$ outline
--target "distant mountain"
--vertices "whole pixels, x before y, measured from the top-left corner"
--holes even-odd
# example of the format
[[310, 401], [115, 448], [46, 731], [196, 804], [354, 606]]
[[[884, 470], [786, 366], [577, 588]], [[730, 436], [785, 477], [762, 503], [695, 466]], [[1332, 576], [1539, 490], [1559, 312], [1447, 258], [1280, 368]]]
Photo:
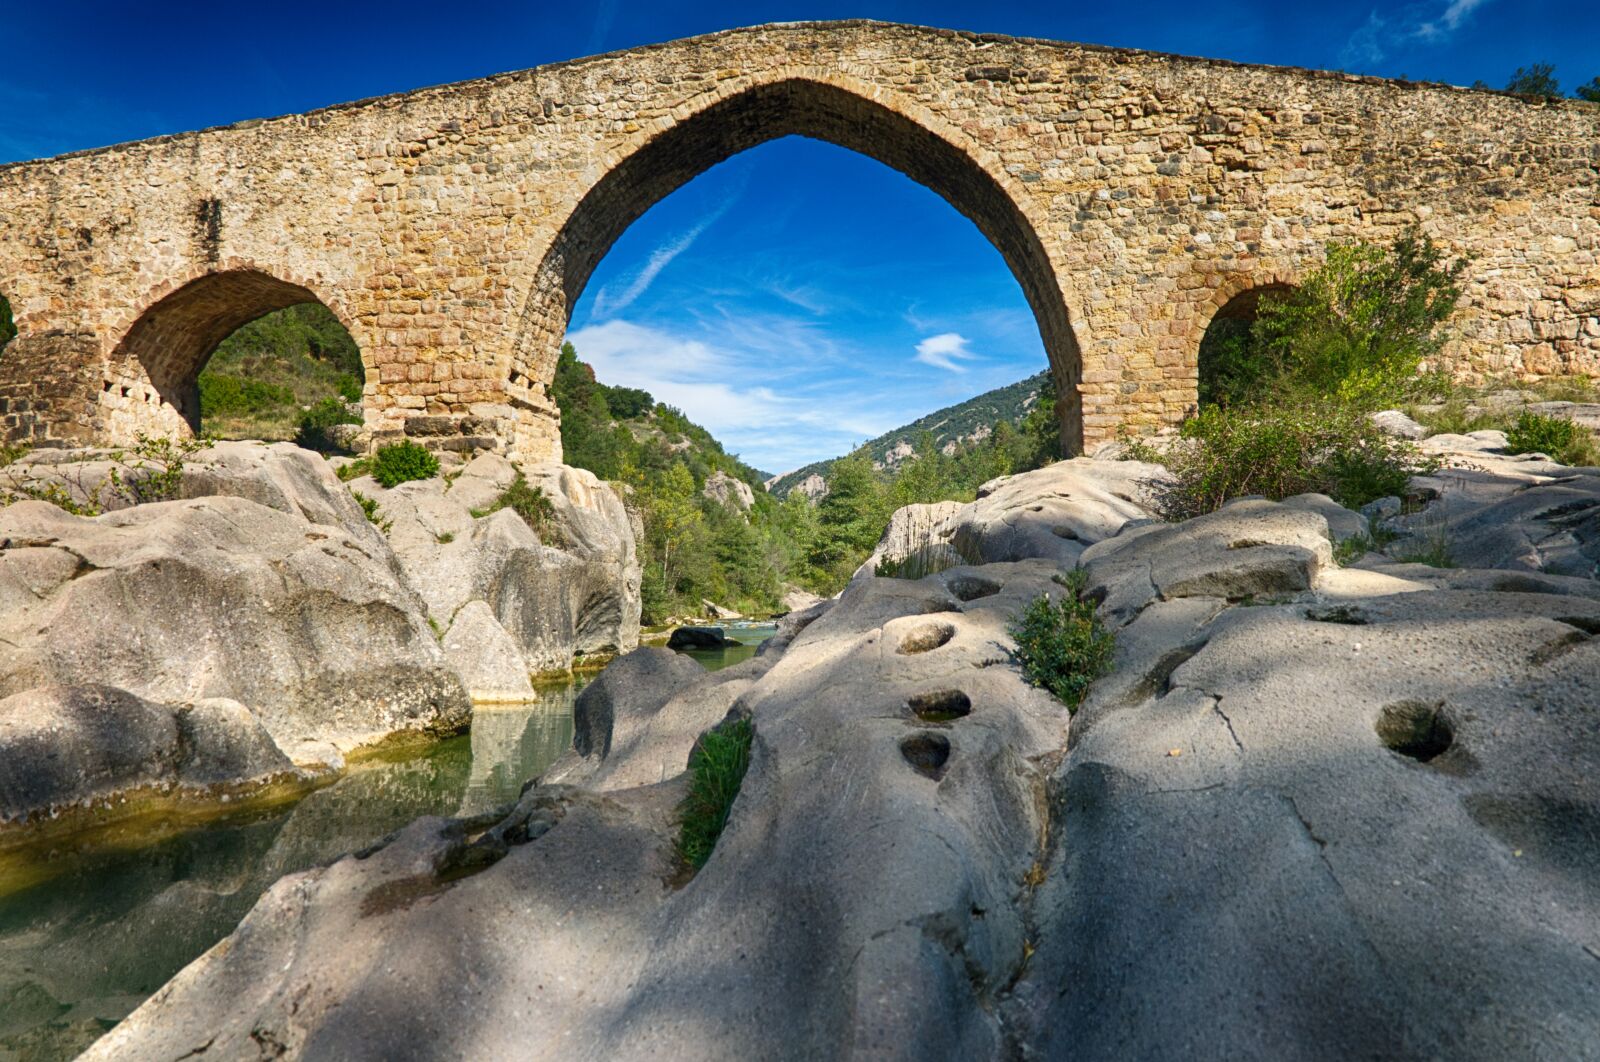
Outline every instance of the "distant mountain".
[[[944, 408], [882, 435], [865, 444], [865, 448], [878, 468], [892, 468], [912, 453], [915, 440], [924, 431], [932, 432], [937, 445], [948, 451], [961, 444], [986, 438], [995, 423], [1004, 420], [1014, 424], [1021, 421], [1036, 400], [1041, 387], [1049, 380], [1048, 372], [1044, 371], [1016, 383], [981, 394], [962, 403]], [[827, 477], [832, 460], [813, 463], [769, 479], [765, 482], [769, 491], [782, 497], [814, 476], [813, 488]], [[801, 486], [810, 494], [815, 490]]]

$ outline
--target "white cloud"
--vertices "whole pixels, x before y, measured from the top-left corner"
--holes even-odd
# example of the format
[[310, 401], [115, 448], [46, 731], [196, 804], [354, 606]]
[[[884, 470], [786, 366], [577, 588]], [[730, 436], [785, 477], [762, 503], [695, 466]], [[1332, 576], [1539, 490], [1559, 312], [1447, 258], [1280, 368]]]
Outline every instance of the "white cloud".
[[1414, 41], [1439, 45], [1450, 39], [1467, 21], [1476, 10], [1487, 5], [1492, 0], [1449, 0], [1441, 12], [1437, 0], [1407, 5], [1392, 10], [1387, 16], [1374, 9], [1363, 24], [1350, 36], [1341, 52], [1341, 61], [1352, 64], [1375, 63], [1385, 59], [1394, 50]]
[[[611, 320], [577, 329], [568, 336], [583, 360], [593, 365], [597, 378], [608, 384], [643, 388], [659, 401], [676, 406], [754, 466], [777, 472], [836, 455], [895, 426], [905, 419], [897, 397], [843, 375], [819, 385], [801, 380], [783, 385], [783, 364], [814, 365], [803, 348], [792, 345], [781, 355], [774, 354], [775, 337], [757, 325], [750, 330], [767, 349], [727, 346], [623, 320]], [[792, 335], [786, 338], [803, 345], [805, 337]], [[766, 381], [779, 381], [780, 390]]]
[[979, 357], [968, 349], [968, 340], [957, 332], [947, 332], [925, 338], [917, 344], [915, 360], [939, 368], [954, 372], [965, 372], [966, 368], [958, 360], [972, 360]]
[[599, 318], [611, 317], [619, 314], [644, 294], [659, 275], [674, 259], [689, 249], [702, 234], [728, 211], [736, 197], [730, 196], [720, 206], [675, 240], [662, 245], [652, 252], [645, 264], [628, 282], [620, 294], [613, 296], [609, 287], [599, 290], [594, 299], [593, 316]]
[[1423, 22], [1418, 28], [1417, 35], [1429, 39], [1448, 35], [1454, 32], [1473, 11], [1485, 4], [1489, 0], [1453, 0], [1436, 21]]

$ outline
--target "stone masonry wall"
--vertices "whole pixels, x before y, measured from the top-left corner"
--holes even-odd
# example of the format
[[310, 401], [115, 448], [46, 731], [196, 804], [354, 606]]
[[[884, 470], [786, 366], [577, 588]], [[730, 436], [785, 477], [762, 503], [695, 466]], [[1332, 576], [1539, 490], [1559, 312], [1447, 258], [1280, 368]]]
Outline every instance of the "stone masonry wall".
[[418, 92], [0, 168], [0, 293], [10, 297], [20, 334], [0, 356], [0, 439], [124, 441], [137, 430], [182, 430], [194, 420], [193, 379], [221, 335], [257, 314], [308, 298], [324, 301], [349, 327], [367, 362], [366, 418], [379, 439], [408, 433], [438, 447], [503, 449], [525, 458], [559, 457], [556, 414], [547, 389], [570, 308], [613, 239], [656, 200], [724, 157], [788, 132], [823, 137], [897, 167], [943, 194], [997, 244], [1033, 307], [1060, 386], [1064, 433], [1072, 446], [1179, 419], [1196, 399], [1196, 350], [1210, 317], [1235, 294], [1302, 275], [1329, 239], [1385, 238], [1413, 222], [1473, 263], [1451, 357], [1461, 374], [1600, 373], [1600, 108], [1413, 83], [866, 22], [743, 29]]

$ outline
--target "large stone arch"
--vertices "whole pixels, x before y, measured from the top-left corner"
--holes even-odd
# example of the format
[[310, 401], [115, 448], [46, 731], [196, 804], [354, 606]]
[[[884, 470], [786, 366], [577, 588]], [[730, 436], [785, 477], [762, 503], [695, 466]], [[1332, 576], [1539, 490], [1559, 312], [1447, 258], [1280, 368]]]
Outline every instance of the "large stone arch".
[[553, 406], [546, 393], [571, 312], [598, 263], [624, 231], [655, 203], [714, 165], [762, 143], [793, 134], [823, 140], [873, 158], [933, 190], [975, 224], [1005, 259], [1034, 313], [1057, 385], [1061, 436], [1066, 453], [1082, 450], [1081, 349], [1062, 282], [1067, 263], [1042, 234], [1050, 227], [1030, 215], [1037, 203], [1018, 187], [999, 160], [961, 132], [892, 92], [836, 72], [786, 68], [752, 80], [735, 80], [682, 107], [605, 156], [601, 173], [573, 204], [530, 279], [505, 375], [510, 400], [519, 415], [514, 449], [520, 456], [543, 456], [560, 450]]
[[106, 437], [112, 442], [129, 442], [137, 433], [190, 435], [199, 429], [198, 375], [221, 343], [238, 328], [273, 311], [308, 303], [322, 303], [357, 337], [351, 321], [301, 277], [287, 278], [254, 262], [234, 261], [161, 283], [142, 300], [137, 316], [113, 334], [121, 337], [109, 353], [99, 400]]

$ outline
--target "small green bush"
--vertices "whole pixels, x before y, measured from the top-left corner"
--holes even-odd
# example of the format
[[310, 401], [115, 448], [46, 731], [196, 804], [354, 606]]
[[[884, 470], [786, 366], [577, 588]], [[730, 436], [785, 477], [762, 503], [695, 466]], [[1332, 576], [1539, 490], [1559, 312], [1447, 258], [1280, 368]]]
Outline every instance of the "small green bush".
[[1358, 410], [1344, 405], [1323, 404], [1251, 409], [1208, 408], [1183, 423], [1180, 442], [1159, 455], [1147, 446], [1139, 450], [1141, 460], [1160, 460], [1173, 474], [1172, 481], [1152, 484], [1158, 508], [1166, 519], [1179, 520], [1214, 511], [1233, 498], [1255, 494], [1275, 500], [1306, 492], [1324, 493], [1352, 509], [1380, 497], [1404, 494], [1411, 476], [1433, 469], [1413, 443], [1384, 433]]
[[391, 489], [405, 482], [431, 478], [439, 473], [440, 468], [438, 458], [426, 449], [406, 439], [401, 442], [380, 447], [373, 456], [370, 470], [373, 477], [386, 489]]
[[295, 404], [295, 394], [289, 387], [222, 373], [204, 373], [199, 380], [200, 403], [202, 420], [220, 415], [246, 415], [266, 413]]
[[548, 545], [560, 545], [564, 539], [552, 500], [545, 495], [541, 487], [530, 485], [519, 470], [512, 484], [486, 510], [474, 511], [473, 516], [484, 516], [507, 507], [518, 514], [538, 535], [541, 541]]
[[1542, 453], [1557, 459], [1576, 441], [1582, 429], [1571, 420], [1538, 414], [1524, 409], [1506, 434], [1509, 452], [1513, 454]]
[[694, 749], [689, 760], [689, 790], [680, 808], [681, 828], [677, 846], [678, 855], [688, 867], [698, 871], [707, 862], [724, 828], [748, 767], [754, 728], [748, 718], [740, 718], [704, 733]]
[[1029, 682], [1050, 692], [1075, 713], [1093, 682], [1109, 668], [1114, 648], [1114, 635], [1103, 627], [1093, 604], [1082, 598], [1087, 576], [1082, 569], [1075, 569], [1059, 581], [1067, 592], [1055, 603], [1047, 593], [1032, 601], [1009, 631], [1017, 645], [1015, 656]]
[[387, 533], [393, 522], [382, 520], [379, 510], [379, 503], [374, 499], [358, 491], [352, 491], [353, 496], [360, 506], [368, 522], [379, 528], [382, 532]]
[[339, 449], [333, 438], [332, 428], [338, 425], [362, 423], [362, 417], [350, 410], [341, 398], [325, 397], [302, 414], [295, 440], [298, 446], [322, 452], [329, 452]]

